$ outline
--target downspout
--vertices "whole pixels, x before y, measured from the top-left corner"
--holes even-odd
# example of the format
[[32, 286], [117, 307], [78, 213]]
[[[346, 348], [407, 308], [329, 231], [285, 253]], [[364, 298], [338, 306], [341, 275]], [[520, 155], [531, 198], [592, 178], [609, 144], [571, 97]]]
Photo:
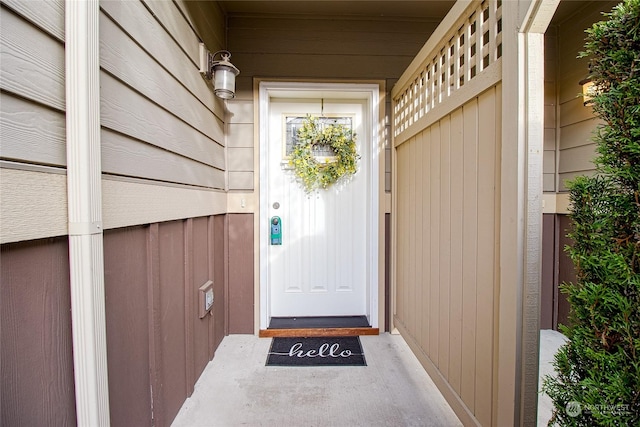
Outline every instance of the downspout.
[[101, 200], [100, 114], [99, 57], [99, 0], [65, 1], [65, 56], [67, 175], [69, 252], [73, 349], [77, 426], [106, 426], [110, 425], [107, 366], [103, 248]]

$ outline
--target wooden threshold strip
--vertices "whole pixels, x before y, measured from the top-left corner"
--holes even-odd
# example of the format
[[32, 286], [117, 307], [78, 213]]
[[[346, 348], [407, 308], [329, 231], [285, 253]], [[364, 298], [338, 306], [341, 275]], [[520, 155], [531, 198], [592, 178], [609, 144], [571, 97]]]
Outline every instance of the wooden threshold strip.
[[329, 336], [327, 337], [344, 336], [375, 335], [379, 335], [379, 328], [363, 327], [365, 328], [312, 328], [290, 329], [261, 329], [259, 332], [259, 337], [308, 337]]

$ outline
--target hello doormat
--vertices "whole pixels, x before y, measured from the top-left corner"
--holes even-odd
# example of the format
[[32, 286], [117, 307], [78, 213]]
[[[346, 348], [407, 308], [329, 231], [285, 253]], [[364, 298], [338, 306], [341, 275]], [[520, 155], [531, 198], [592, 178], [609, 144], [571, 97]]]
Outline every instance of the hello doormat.
[[366, 361], [358, 335], [349, 337], [309, 337], [305, 338], [279, 337], [273, 338], [266, 364], [268, 366], [366, 366]]

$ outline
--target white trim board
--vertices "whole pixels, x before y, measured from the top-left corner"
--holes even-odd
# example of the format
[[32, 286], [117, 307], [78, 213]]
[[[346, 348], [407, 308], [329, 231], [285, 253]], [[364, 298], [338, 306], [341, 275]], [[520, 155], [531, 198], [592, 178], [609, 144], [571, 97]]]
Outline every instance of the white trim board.
[[[67, 196], [67, 179], [66, 170], [33, 166], [30, 170], [24, 165], [23, 169], [4, 167], [0, 167], [0, 244], [66, 235], [68, 231]], [[202, 216], [227, 213], [227, 194], [221, 191], [156, 184], [137, 180], [102, 177], [103, 229], [109, 229]]]

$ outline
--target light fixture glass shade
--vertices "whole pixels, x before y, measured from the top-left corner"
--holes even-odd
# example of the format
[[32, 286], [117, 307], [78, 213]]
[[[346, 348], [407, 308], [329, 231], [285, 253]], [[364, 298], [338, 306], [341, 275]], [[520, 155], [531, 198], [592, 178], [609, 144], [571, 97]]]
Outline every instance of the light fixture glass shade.
[[228, 62], [228, 65], [222, 62], [214, 65], [214, 91], [215, 95], [223, 99], [231, 99], [235, 97], [235, 78], [239, 73], [238, 69]]
[[579, 84], [582, 87], [583, 105], [587, 106], [591, 103], [593, 98], [597, 95], [596, 91], [596, 87], [594, 83], [591, 79], [584, 79], [579, 82]]

